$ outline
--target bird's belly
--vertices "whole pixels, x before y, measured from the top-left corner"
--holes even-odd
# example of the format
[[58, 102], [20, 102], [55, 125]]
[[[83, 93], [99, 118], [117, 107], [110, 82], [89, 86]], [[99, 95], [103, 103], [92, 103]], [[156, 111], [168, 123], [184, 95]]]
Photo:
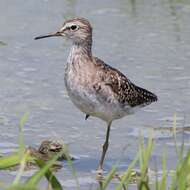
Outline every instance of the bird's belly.
[[70, 76], [66, 77], [65, 78], [65, 85], [69, 96], [71, 100], [77, 108], [79, 108], [82, 112], [86, 113], [90, 113], [94, 111], [94, 107], [95, 107], [93, 99], [93, 97], [89, 94], [87, 89], [85, 89], [85, 86], [80, 84], [74, 77], [70, 78]]
[[76, 85], [77, 84], [72, 82], [75, 80], [66, 80], [65, 82], [67, 91], [70, 98], [74, 105], [83, 112], [92, 116], [98, 117], [107, 122], [111, 122], [112, 120], [119, 119], [127, 115], [132, 113], [128, 106], [124, 108], [118, 104], [118, 101], [116, 100], [112, 97], [111, 96], [109, 100], [102, 101], [98, 98], [96, 93], [92, 90], [89, 90], [89, 88], [85, 88], [85, 86], [80, 84]]
[[78, 108], [83, 112], [87, 114], [88, 112], [88, 114], [94, 112], [96, 106], [92, 98], [89, 97], [85, 91], [78, 91], [77, 89], [73, 90], [71, 89], [67, 89], [68, 93], [69, 96], [71, 100], [77, 108]]

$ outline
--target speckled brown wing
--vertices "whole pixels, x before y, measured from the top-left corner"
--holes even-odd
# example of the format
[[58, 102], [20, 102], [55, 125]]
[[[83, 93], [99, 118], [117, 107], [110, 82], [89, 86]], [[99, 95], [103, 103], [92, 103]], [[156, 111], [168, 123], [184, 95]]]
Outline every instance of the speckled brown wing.
[[123, 105], [130, 105], [131, 107], [140, 106], [144, 106], [149, 104], [155, 101], [157, 101], [157, 96], [151, 92], [147, 90], [137, 86], [130, 81], [126, 76], [119, 71], [106, 64], [101, 60], [100, 59], [95, 57], [94, 59], [96, 63], [96, 66], [99, 67], [99, 71], [101, 78], [102, 82], [103, 82], [110, 87], [115, 94], [116, 99]]

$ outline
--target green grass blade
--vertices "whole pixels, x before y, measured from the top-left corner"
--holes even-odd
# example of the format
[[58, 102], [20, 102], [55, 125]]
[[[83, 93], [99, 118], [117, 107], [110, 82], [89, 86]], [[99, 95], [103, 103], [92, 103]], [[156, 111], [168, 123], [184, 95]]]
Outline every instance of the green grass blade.
[[14, 154], [7, 156], [1, 157], [0, 160], [0, 170], [7, 169], [18, 164], [19, 164], [20, 160], [20, 157], [18, 153], [14, 153]]
[[23, 156], [23, 157], [20, 162], [20, 167], [16, 176], [13, 182], [13, 185], [19, 184], [19, 182], [23, 173], [27, 162], [31, 157], [30, 158], [30, 154], [27, 150], [24, 155]]
[[[7, 156], [5, 156], [0, 158], [0, 170], [9, 169], [9, 168], [14, 166], [20, 163], [21, 161], [21, 159], [19, 154], [18, 152], [11, 155]], [[26, 161], [27, 159], [27, 161], [31, 161], [34, 159], [31, 157], [27, 157]]]
[[75, 189], [80, 190], [80, 187], [79, 182], [77, 176], [77, 174], [73, 166], [72, 161], [69, 155], [70, 155], [69, 152], [69, 151], [66, 145], [64, 145], [65, 154], [67, 161], [69, 168], [70, 166], [71, 171], [76, 183], [77, 188]]
[[149, 135], [148, 141], [146, 146], [145, 147], [144, 139], [141, 135], [139, 147], [139, 159], [140, 171], [141, 175], [139, 180], [138, 181], [138, 189], [143, 190], [148, 190], [151, 188], [149, 187], [148, 172], [149, 160], [150, 160], [153, 148], [154, 143], [153, 142], [152, 135], [152, 131]]
[[12, 185], [9, 187], [5, 189], [8, 190], [40, 190], [36, 188], [37, 187], [29, 186], [24, 184], [20, 184], [18, 185]]
[[23, 128], [25, 125], [28, 119], [29, 115], [29, 114], [30, 113], [26, 112], [21, 119], [19, 125], [19, 153], [22, 155], [20, 155], [22, 158], [25, 150], [24, 138], [23, 133]]
[[189, 150], [183, 162], [179, 171], [178, 172], [178, 184], [180, 188], [182, 187], [187, 188], [186, 185], [188, 181], [187, 178], [188, 180], [188, 176], [190, 176], [190, 150]]
[[176, 114], [174, 114], [173, 118], [174, 116], [173, 123], [173, 135], [175, 146], [176, 152], [179, 157], [180, 155], [180, 151], [179, 153], [177, 142], [176, 132], [177, 122]]
[[[61, 190], [62, 188], [62, 187], [58, 180], [57, 179], [50, 170], [46, 170], [48, 171], [45, 173], [45, 176], [48, 181], [51, 185], [52, 189], [57, 190]], [[44, 168], [46, 164], [43, 160], [38, 159], [37, 158], [36, 163], [42, 170], [43, 166]]]
[[105, 190], [107, 187], [110, 181], [114, 178], [117, 168], [116, 164], [115, 166], [113, 166], [111, 170], [103, 181], [102, 184], [103, 185], [96, 190]]
[[138, 154], [136, 157], [130, 165], [129, 165], [127, 170], [122, 177], [121, 180], [120, 184], [116, 187], [116, 190], [121, 190], [123, 187], [124, 184], [127, 188], [129, 184], [131, 179], [131, 174], [132, 170], [136, 164], [138, 160], [138, 156], [139, 158]]
[[19, 149], [20, 163], [20, 167], [16, 176], [13, 182], [13, 186], [14, 185], [18, 184], [23, 172], [27, 161], [30, 156], [29, 157], [29, 152], [26, 152], [25, 149], [24, 139], [23, 132], [23, 128], [28, 119], [29, 113], [25, 113], [21, 119], [19, 125]]
[[0, 42], [0, 46], [6, 46], [7, 44], [5, 42], [1, 41]]
[[114, 178], [117, 168], [117, 166], [113, 166], [112, 170], [110, 171], [108, 175], [103, 182], [103, 185], [102, 190], [105, 190], [107, 187], [110, 181]]
[[[45, 164], [41, 164], [43, 163], [40, 161], [36, 161], [37, 164], [41, 166], [43, 165], [43, 167], [27, 180], [26, 185], [29, 185], [36, 186], [39, 182], [43, 176], [47, 176], [48, 180], [49, 179], [49, 175], [50, 173], [52, 177], [53, 176], [50, 172], [49, 170], [50, 168], [63, 153], [63, 151], [60, 152], [60, 153], [55, 156], [49, 161]], [[58, 190], [62, 190], [62, 188], [57, 188], [59, 189], [55, 189]]]
[[163, 171], [162, 177], [160, 182], [158, 182], [158, 189], [161, 190], [166, 190], [167, 188], [167, 176], [166, 161], [166, 153], [164, 153], [162, 159], [162, 173]]

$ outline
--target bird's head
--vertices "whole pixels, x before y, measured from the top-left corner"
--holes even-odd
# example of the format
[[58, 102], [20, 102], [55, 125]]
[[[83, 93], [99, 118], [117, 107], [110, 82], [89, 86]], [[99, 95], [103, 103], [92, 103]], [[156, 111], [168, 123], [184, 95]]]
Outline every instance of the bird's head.
[[42, 35], [35, 38], [35, 40], [49, 37], [62, 36], [72, 40], [74, 44], [75, 43], [83, 43], [90, 40], [91, 42], [92, 34], [92, 28], [88, 20], [83, 18], [76, 18], [69, 20], [65, 21], [63, 25], [57, 32], [46, 35]]

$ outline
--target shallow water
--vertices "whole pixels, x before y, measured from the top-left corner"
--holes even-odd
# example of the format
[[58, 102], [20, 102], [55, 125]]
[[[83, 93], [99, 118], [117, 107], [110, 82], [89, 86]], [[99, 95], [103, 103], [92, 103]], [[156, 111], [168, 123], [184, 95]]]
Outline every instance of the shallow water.
[[[36, 36], [57, 30], [66, 18], [71, 18], [75, 16], [83, 16], [90, 20], [94, 28], [94, 42], [93, 53], [109, 64], [119, 69], [130, 78], [133, 82], [154, 92], [158, 95], [159, 101], [139, 111], [134, 115], [127, 117], [113, 123], [111, 137], [111, 142], [105, 165], [106, 170], [110, 169], [115, 162], [120, 161], [119, 170], [124, 171], [137, 153], [139, 131], [144, 131], [144, 137], [148, 136], [148, 128], [157, 128], [172, 127], [174, 113], [176, 113], [177, 127], [190, 127], [190, 62], [190, 20], [190, 5], [189, 0], [178, 1], [172, 0], [149, 0], [145, 1], [135, 0], [107, 0], [103, 1], [97, 0], [92, 3], [86, 0], [58, 0], [54, 1], [46, 0], [35, 0], [31, 1], [17, 0], [0, 0], [0, 40], [8, 45], [0, 45], [0, 99], [0, 154], [8, 154], [17, 148], [19, 118], [27, 111], [31, 113], [24, 131], [26, 145], [35, 146], [45, 139], [52, 138], [64, 139], [69, 145], [71, 153], [80, 158], [73, 163], [82, 189], [90, 189], [91, 185], [96, 188], [94, 172], [100, 156], [101, 146], [104, 140], [105, 130], [105, 123], [93, 117], [84, 122], [84, 115], [75, 108], [67, 96], [64, 85], [64, 68], [70, 45], [68, 41], [61, 39], [50, 39], [38, 41], [32, 40]], [[171, 132], [161, 132], [155, 131], [156, 146], [151, 163], [153, 170], [156, 162], [159, 169], [162, 154], [166, 148], [168, 152], [168, 166], [171, 170], [175, 165], [176, 155]], [[64, 162], [65, 168], [59, 171], [57, 175], [67, 190], [76, 188], [75, 180], [69, 167]], [[15, 174], [0, 171], [0, 180], [9, 183]], [[185, 133], [184, 137], [187, 147], [189, 146], [189, 134]], [[178, 139], [180, 144], [182, 136], [179, 132]], [[111, 184], [110, 189], [114, 189], [115, 185]]]

